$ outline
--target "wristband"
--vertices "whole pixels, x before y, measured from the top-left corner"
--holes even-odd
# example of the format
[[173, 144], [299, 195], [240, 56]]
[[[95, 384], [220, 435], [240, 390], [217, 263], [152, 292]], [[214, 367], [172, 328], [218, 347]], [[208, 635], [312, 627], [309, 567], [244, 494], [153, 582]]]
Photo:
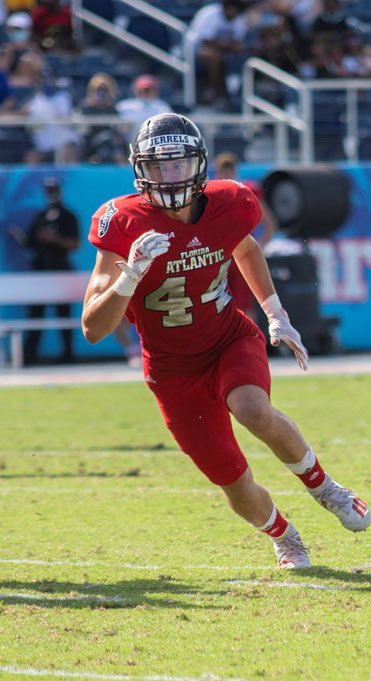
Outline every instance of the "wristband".
[[112, 286], [112, 290], [114, 290], [118, 295], [126, 297], [131, 297], [134, 293], [139, 282], [139, 279], [133, 271], [125, 262], [120, 261], [115, 264], [122, 270], [120, 275]]
[[260, 305], [264, 312], [268, 318], [273, 315], [277, 312], [282, 309], [282, 305], [278, 296], [276, 292], [265, 299]]

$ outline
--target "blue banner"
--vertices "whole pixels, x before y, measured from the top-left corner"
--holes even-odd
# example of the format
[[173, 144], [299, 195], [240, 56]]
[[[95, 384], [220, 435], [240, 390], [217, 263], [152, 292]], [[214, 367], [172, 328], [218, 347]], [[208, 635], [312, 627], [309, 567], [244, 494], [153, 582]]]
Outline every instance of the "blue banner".
[[[112, 197], [134, 192], [131, 166], [102, 166], [24, 167], [0, 169], [0, 193], [1, 199], [0, 222], [0, 271], [23, 271], [29, 268], [29, 254], [10, 236], [9, 227], [18, 226], [26, 232], [35, 213], [45, 207], [43, 182], [46, 177], [58, 177], [61, 183], [64, 204], [77, 214], [80, 223], [82, 246], [72, 257], [74, 269], [91, 270], [95, 260], [95, 250], [87, 241], [91, 216], [100, 205]], [[344, 224], [329, 238], [310, 241], [310, 247], [317, 260], [321, 303], [321, 310], [324, 316], [338, 316], [340, 320], [340, 343], [345, 350], [371, 350], [371, 165], [354, 166], [348, 165], [339, 166], [348, 175], [351, 183], [351, 210]], [[74, 335], [77, 355], [120, 354], [120, 346], [114, 338], [106, 339], [96, 346], [90, 346], [78, 332]], [[267, 167], [260, 167], [241, 164], [239, 171], [240, 178], [260, 180], [272, 170]], [[44, 340], [43, 351], [49, 353], [58, 342], [56, 334], [49, 332]]]

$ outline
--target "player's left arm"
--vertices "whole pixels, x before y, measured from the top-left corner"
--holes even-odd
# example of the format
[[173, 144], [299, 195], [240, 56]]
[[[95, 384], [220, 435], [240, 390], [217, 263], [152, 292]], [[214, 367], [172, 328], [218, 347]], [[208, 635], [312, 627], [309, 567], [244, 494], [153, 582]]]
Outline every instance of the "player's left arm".
[[306, 371], [308, 360], [308, 353], [301, 341], [300, 334], [292, 327], [287, 313], [283, 308], [275, 289], [266, 260], [257, 242], [252, 236], [248, 234], [238, 245], [233, 252], [233, 256], [242, 275], [268, 318], [270, 339], [272, 346], [278, 346], [282, 339], [293, 351], [300, 367]]
[[275, 293], [275, 288], [269, 270], [267, 263], [260, 247], [256, 240], [250, 234], [240, 242], [233, 252], [233, 256], [238, 267], [241, 273], [255, 297], [260, 304], [270, 296]]

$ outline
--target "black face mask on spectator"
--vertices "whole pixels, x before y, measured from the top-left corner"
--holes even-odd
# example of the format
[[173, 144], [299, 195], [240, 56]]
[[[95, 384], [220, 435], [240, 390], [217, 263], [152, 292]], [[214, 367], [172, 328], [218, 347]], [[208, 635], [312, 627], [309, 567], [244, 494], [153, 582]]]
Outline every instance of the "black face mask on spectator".
[[106, 101], [109, 97], [109, 92], [107, 87], [103, 85], [97, 88], [96, 93], [96, 100], [100, 103], [102, 103]]
[[60, 203], [60, 197], [61, 199], [60, 190], [57, 188], [51, 188], [46, 190], [46, 194], [49, 205], [53, 206], [53, 205]]

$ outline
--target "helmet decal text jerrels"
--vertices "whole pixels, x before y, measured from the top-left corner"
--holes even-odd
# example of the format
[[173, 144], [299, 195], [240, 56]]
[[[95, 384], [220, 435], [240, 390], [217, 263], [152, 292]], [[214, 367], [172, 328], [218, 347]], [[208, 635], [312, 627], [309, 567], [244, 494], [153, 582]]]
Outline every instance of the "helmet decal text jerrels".
[[114, 200], [111, 200], [107, 205], [106, 209], [104, 213], [99, 220], [98, 231], [98, 235], [101, 239], [107, 232], [112, 218], [118, 211], [118, 209], [115, 205]]
[[188, 135], [180, 134], [169, 134], [165, 135], [160, 135], [148, 138], [148, 139], [138, 143], [139, 150], [144, 151], [153, 147], [156, 147], [164, 145], [185, 144], [190, 146], [197, 147], [197, 138]]

